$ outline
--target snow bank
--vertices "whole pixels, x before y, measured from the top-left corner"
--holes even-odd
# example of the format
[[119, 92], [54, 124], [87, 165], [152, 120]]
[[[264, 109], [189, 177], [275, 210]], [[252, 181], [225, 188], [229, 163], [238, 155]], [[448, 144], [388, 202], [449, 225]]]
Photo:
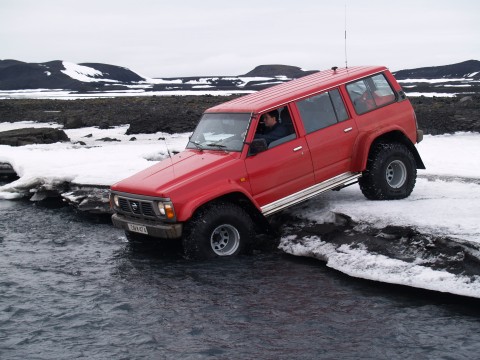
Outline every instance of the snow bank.
[[336, 246], [321, 240], [318, 236], [304, 237], [301, 242], [294, 242], [294, 237], [283, 238], [280, 245], [281, 249], [288, 253], [299, 256], [318, 258], [327, 261], [327, 266], [342, 272], [350, 276], [364, 279], [437, 291], [478, 298], [480, 297], [480, 276], [473, 277], [453, 274], [446, 271], [432, 269], [422, 265], [388, 257], [370, 252], [363, 248], [355, 248], [349, 245]]
[[[182, 151], [186, 146], [189, 134], [179, 134], [171, 135], [163, 133], [136, 135], [136, 141], [129, 141], [133, 136], [124, 135], [129, 125], [106, 130], [99, 129], [95, 127], [69, 130], [64, 130], [71, 139], [71, 143], [59, 143], [47, 145], [31, 145], [19, 147], [0, 145], [0, 162], [10, 163], [21, 179], [0, 187], [0, 199], [9, 199], [21, 197], [31, 190], [39, 186], [50, 188], [62, 182], [83, 185], [103, 185], [107, 186], [147, 167], [153, 165], [153, 161], [161, 160], [168, 156], [168, 151]], [[21, 127], [31, 127], [33, 123], [23, 122], [21, 123], [0, 123], [0, 132]], [[120, 141], [100, 141], [105, 138], [115, 139]], [[34, 124], [38, 127], [48, 124]], [[58, 127], [57, 123], [49, 126]], [[79, 140], [86, 145], [79, 145]], [[167, 139], [159, 141], [159, 137]]]

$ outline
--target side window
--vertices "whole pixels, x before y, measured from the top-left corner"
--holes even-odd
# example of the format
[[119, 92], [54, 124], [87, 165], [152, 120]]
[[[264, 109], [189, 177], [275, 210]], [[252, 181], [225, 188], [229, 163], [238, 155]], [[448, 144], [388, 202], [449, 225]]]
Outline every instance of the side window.
[[269, 149], [296, 138], [295, 130], [290, 113], [287, 106], [285, 106], [262, 114], [257, 128], [255, 134], [255, 139], [264, 139]]
[[336, 123], [347, 119], [348, 115], [344, 103], [337, 89], [296, 102], [296, 104], [301, 116], [306, 132], [310, 133], [320, 129], [325, 128]]
[[359, 115], [379, 107], [386, 105], [395, 101], [395, 96], [394, 92], [382, 73], [374, 76], [366, 78], [350, 84], [346, 86], [347, 90], [355, 109]]
[[385, 105], [391, 103], [395, 101], [395, 96], [394, 92], [385, 78], [383, 74], [379, 74], [372, 77], [373, 89], [373, 97], [377, 107]]

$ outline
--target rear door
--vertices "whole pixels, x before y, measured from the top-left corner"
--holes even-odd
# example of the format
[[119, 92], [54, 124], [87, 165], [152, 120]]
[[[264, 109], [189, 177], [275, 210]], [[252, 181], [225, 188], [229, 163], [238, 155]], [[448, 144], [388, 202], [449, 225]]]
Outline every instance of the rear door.
[[353, 150], [358, 134], [358, 129], [354, 120], [349, 115], [339, 89], [332, 89], [330, 91], [318, 94], [305, 99], [300, 100], [295, 103], [296, 108], [305, 128], [306, 134], [305, 138], [311, 153], [316, 184], [326, 180], [351, 170]]

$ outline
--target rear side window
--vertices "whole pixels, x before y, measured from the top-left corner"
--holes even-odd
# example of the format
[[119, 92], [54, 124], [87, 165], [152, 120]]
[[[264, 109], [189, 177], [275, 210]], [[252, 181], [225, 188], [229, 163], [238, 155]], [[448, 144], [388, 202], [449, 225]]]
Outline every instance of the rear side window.
[[334, 90], [329, 92], [331, 100], [335, 110], [338, 122], [339, 121], [343, 121], [347, 119], [348, 119], [348, 114], [345, 107], [343, 100], [338, 90]]
[[337, 89], [336, 89], [320, 94], [314, 96], [297, 102], [296, 104], [301, 116], [306, 132], [310, 133], [337, 123], [346, 120], [348, 116], [343, 100]]
[[393, 90], [383, 74], [377, 74], [377, 75], [363, 79], [347, 85], [346, 88], [357, 113], [361, 114], [377, 108], [395, 102], [395, 94]]

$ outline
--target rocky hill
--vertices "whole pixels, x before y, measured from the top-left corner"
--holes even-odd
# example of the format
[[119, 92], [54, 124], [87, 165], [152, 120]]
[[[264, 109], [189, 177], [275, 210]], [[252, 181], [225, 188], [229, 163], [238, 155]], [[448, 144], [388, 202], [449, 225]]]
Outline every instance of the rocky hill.
[[52, 61], [44, 63], [29, 63], [13, 60], [0, 60], [0, 90], [46, 89], [60, 89], [82, 91], [87, 91], [98, 90], [101, 88], [110, 88], [115, 85], [123, 87], [146, 80], [128, 69], [113, 65], [89, 63], [81, 64], [76, 64], [60, 61]]
[[460, 63], [442, 66], [431, 67], [427, 67], [398, 71], [393, 73], [402, 86], [406, 93], [411, 95], [428, 94], [438, 94], [438, 96], [442, 96], [450, 94], [480, 94], [480, 61], [476, 60], [469, 60]]
[[395, 77], [399, 80], [410, 79], [457, 79], [462, 78], [466, 79], [469, 78], [477, 80], [480, 80], [480, 61], [476, 60], [469, 60], [460, 63], [449, 65], [431, 67], [415, 68], [416, 69], [403, 70], [395, 72]]
[[284, 76], [291, 79], [299, 78], [319, 71], [317, 70], [304, 70], [298, 67], [293, 66], [281, 65], [261, 65], [256, 67], [252, 70], [244, 75], [240, 75], [240, 77], [271, 77]]

